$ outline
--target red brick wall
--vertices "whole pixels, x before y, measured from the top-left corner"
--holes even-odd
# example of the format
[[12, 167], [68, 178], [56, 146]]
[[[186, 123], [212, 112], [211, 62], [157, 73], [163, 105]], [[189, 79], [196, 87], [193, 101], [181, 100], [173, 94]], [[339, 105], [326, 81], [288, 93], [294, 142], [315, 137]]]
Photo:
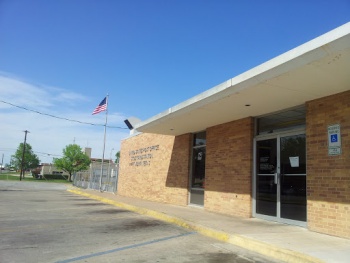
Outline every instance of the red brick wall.
[[175, 204], [180, 205], [187, 205], [188, 193], [189, 164], [190, 156], [190, 134], [175, 137], [171, 136], [144, 133], [132, 137], [122, 141], [121, 150], [120, 168], [118, 182], [118, 194], [125, 196], [136, 197], [148, 200]]
[[252, 186], [253, 140], [254, 123], [251, 117], [213, 127], [207, 129], [206, 166], [205, 193], [205, 201], [204, 205], [205, 209], [215, 212], [244, 217], [251, 217], [252, 212], [251, 201]]
[[[343, 93], [308, 102], [306, 105], [307, 109], [306, 123], [307, 147], [307, 192], [308, 226], [310, 230], [348, 238], [350, 238], [350, 90]], [[337, 156], [328, 156], [328, 135], [327, 127], [333, 124], [340, 124], [341, 134], [342, 154]]]

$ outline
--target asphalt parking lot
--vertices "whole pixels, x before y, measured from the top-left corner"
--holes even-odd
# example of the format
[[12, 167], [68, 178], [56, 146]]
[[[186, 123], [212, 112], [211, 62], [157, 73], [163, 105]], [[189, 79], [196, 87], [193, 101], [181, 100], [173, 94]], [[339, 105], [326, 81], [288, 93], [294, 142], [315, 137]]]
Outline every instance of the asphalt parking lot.
[[222, 243], [186, 229], [109, 205], [67, 192], [65, 186], [51, 183], [37, 183], [0, 181], [0, 263], [15, 262], [137, 262], [229, 262], [245, 263], [250, 262], [275, 262], [262, 256], [226, 243]]

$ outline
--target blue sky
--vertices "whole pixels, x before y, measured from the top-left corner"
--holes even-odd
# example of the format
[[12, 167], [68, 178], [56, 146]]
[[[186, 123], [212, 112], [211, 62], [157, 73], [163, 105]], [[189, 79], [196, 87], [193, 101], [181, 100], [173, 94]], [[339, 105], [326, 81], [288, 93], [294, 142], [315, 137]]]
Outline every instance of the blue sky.
[[[281, 1], [188, 0], [62, 0], [58, 1], [36, 0], [0, 0], [0, 99], [29, 109], [65, 118], [104, 125], [105, 114], [91, 115], [92, 111], [108, 92], [109, 96], [109, 125], [125, 129], [111, 128], [107, 129], [106, 157], [120, 149], [121, 140], [129, 135], [123, 120], [131, 116], [145, 120], [220, 83], [350, 21], [350, 0], [305, 0]], [[66, 145], [75, 142], [82, 147], [92, 147], [92, 156], [102, 157], [103, 127], [74, 123], [34, 113], [0, 102], [0, 155], [4, 154], [6, 163], [24, 137], [23, 130], [29, 130], [28, 141], [43, 162], [50, 162], [53, 155], [60, 155]]]

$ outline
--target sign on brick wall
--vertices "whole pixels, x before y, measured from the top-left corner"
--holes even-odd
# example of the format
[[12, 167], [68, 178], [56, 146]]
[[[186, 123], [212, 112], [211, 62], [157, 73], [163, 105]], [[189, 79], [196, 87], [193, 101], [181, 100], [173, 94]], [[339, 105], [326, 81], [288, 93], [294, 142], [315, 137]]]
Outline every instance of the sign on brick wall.
[[130, 161], [129, 166], [148, 166], [151, 164], [151, 160], [153, 157], [153, 152], [159, 150], [159, 145], [155, 145], [147, 147], [146, 147], [135, 150], [133, 150], [129, 151]]
[[341, 142], [340, 125], [338, 124], [334, 124], [336, 125], [329, 125], [328, 128], [328, 154], [331, 155], [340, 155], [341, 153]]

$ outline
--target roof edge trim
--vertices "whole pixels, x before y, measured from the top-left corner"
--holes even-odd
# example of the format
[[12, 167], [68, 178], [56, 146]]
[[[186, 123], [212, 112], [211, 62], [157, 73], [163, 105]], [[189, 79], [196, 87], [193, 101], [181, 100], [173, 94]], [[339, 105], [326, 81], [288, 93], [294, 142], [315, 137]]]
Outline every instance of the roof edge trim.
[[[163, 118], [170, 118], [178, 114], [182, 114], [196, 108], [229, 95], [235, 93], [271, 78], [275, 77], [292, 69], [311, 62], [312, 61], [325, 56], [335, 50], [329, 44], [343, 37], [350, 35], [350, 22], [347, 23], [294, 48], [242, 73], [211, 88], [160, 113], [135, 125], [135, 128], [142, 132], [142, 127], [149, 127], [161, 123]], [[316, 53], [316, 50], [321, 48], [321, 52]]]

